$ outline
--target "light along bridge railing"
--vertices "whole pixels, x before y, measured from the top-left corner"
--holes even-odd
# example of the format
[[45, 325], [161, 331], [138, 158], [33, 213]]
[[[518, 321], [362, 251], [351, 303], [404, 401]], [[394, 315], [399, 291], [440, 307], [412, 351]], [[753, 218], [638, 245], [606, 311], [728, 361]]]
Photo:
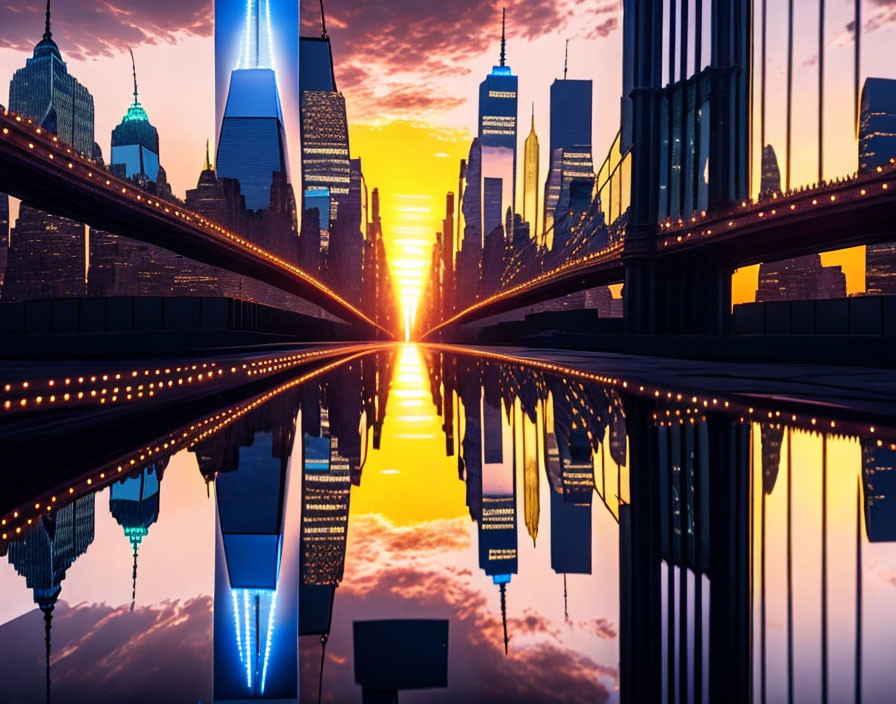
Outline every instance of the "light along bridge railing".
[[[600, 251], [581, 256], [528, 280], [501, 291], [470, 306], [425, 332], [421, 339], [425, 339], [441, 330], [518, 308], [523, 306], [594, 286], [621, 281], [623, 276], [622, 259], [623, 241], [612, 244]], [[563, 291], [555, 296], [550, 295], [551, 290], [562, 285]]]
[[691, 217], [660, 223], [660, 254], [684, 252], [709, 246], [728, 247], [733, 250], [737, 264], [741, 266], [800, 255], [896, 239], [896, 157], [885, 167], [878, 167], [871, 172], [784, 193], [775, 193], [761, 200], [740, 201], [734, 208], [721, 212], [702, 212]]
[[89, 225], [162, 247], [178, 254], [258, 280], [305, 299], [342, 319], [391, 337], [390, 333], [314, 277], [295, 265], [215, 223], [174, 203], [161, 200], [137, 187], [132, 182], [116, 176], [24, 117], [5, 111], [0, 118], [0, 190], [39, 208]]

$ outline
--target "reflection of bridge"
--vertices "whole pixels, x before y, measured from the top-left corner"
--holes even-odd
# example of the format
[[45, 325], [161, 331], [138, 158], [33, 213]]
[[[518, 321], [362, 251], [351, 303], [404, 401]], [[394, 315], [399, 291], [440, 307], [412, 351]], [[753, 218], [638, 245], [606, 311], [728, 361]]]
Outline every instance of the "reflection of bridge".
[[[872, 152], [866, 173], [784, 193], [764, 180], [759, 184], [755, 135], [761, 152], [765, 144], [765, 66], [754, 66], [754, 56], [766, 56], [751, 48], [766, 36], [766, 16], [743, 0], [697, 3], [697, 19], [687, 17], [689, 4], [630, 0], [623, 3], [623, 88], [620, 132], [594, 182], [590, 204], [569, 212], [571, 233], [559, 250], [537, 245], [505, 255], [505, 270], [496, 291], [492, 281], [483, 281], [486, 297], [463, 309], [443, 312], [423, 322], [426, 335], [599, 285], [623, 283], [625, 332], [649, 334], [719, 334], [731, 331], [731, 275], [739, 267], [861, 245], [892, 242], [896, 237], [896, 168], [890, 154]], [[793, 78], [789, 75], [785, 171], [788, 188], [791, 178]], [[858, 107], [860, 22], [855, 27], [856, 57], [854, 97]], [[824, 101], [819, 95], [818, 132], [823, 135]], [[818, 153], [818, 174], [822, 179], [823, 153]], [[818, 62], [819, 82], [825, 81], [822, 61]], [[788, 66], [793, 66], [793, 46], [788, 47]], [[823, 56], [825, 35], [822, 30], [819, 50]], [[507, 242], [506, 253], [519, 246]], [[762, 189], [762, 200], [750, 199]], [[788, 16], [792, 37], [793, 11]]]
[[56, 137], [25, 119], [10, 113], [0, 114], [0, 189], [40, 209], [77, 220], [97, 229], [126, 234], [129, 238], [156, 245], [195, 260], [253, 278], [300, 297], [341, 318], [372, 331], [389, 335], [384, 329], [315, 278], [291, 263], [255, 245], [246, 239], [196, 214], [144, 192], [130, 181], [117, 177], [71, 149]]

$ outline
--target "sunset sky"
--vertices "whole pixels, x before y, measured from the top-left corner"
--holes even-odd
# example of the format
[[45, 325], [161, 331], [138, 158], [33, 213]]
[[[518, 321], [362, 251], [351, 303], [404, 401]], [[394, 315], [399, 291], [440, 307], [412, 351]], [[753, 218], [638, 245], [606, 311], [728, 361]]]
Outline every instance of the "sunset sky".
[[[501, 8], [507, 6], [508, 63], [519, 78], [519, 148], [528, 132], [531, 104], [542, 147], [542, 177], [547, 173], [548, 93], [551, 81], [563, 73], [563, 43], [570, 38], [569, 77], [594, 80], [594, 161], [601, 162], [618, 128], [621, 81], [621, 0], [457, 0], [448, 4], [401, 0], [328, 0], [327, 25], [333, 44], [337, 81], [347, 99], [352, 155], [361, 157], [367, 185], [381, 189], [385, 233], [393, 259], [407, 262], [406, 292], [413, 293], [444, 210], [445, 193], [457, 188], [458, 161], [465, 157], [476, 128], [478, 84], [498, 59]], [[214, 142], [214, 12], [210, 0], [111, 1], [57, 0], [53, 8], [53, 32], [71, 72], [92, 91], [96, 102], [96, 136], [106, 154], [112, 128], [120, 121], [132, 97], [128, 45], [135, 50], [142, 102], [161, 135], [162, 162], [177, 195], [194, 186], [201, 166], [206, 138]], [[852, 77], [852, 0], [826, 3], [826, 178], [852, 173], [856, 164]], [[817, 1], [797, 0], [794, 63], [794, 185], [813, 180], [816, 169]], [[24, 62], [43, 32], [43, 4], [4, 2], [0, 11], [0, 103], [7, 99], [5, 83]], [[892, 47], [896, 41], [896, 0], [863, 0], [862, 76], [896, 77], [892, 64]], [[783, 154], [786, 51], [786, 3], [769, 2], [768, 140]], [[825, 256], [825, 262], [845, 265], [849, 291], [864, 290], [863, 250]], [[319, 34], [318, 0], [307, 0], [301, 6], [302, 34]], [[735, 276], [735, 301], [753, 298], [757, 266]], [[754, 151], [758, 160], [758, 134]]]

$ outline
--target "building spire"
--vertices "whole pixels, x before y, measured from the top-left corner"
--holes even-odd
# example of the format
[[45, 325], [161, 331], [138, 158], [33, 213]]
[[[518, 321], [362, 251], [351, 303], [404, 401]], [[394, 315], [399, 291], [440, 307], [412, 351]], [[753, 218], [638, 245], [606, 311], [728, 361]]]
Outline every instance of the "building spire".
[[134, 86], [134, 104], [137, 105], [139, 101], [138, 100], [138, 93], [136, 72], [135, 61], [132, 49], [129, 48], [129, 52], [131, 57], [132, 63], [132, 71]]
[[133, 557], [132, 580], [132, 600], [130, 606], [130, 611], [133, 613], [135, 604], [137, 573], [137, 563], [139, 542], [134, 542], [133, 547]]
[[51, 29], [51, 7], [50, 0], [47, 0], [46, 12], [45, 19], [45, 31], [43, 35], [43, 40], [51, 40], [52, 36]]
[[507, 627], [506, 598], [506, 583], [500, 583], [500, 597], [503, 627], [504, 641], [504, 646], [505, 656], [508, 652], [508, 647], [509, 641]]
[[565, 81], [567, 79], [568, 63], [568, 51], [569, 39], [566, 39], [565, 45], [564, 68], [564, 72], [563, 77]]
[[50, 704], [51, 698], [50, 656], [51, 650], [51, 630], [52, 614], [54, 607], [53, 603], [49, 607], [43, 610], [45, 626], [45, 669], [46, 691], [46, 703]]
[[531, 105], [531, 131], [535, 132], [534, 131], [534, 100]]
[[[206, 144], [205, 155], [205, 159], [203, 167], [203, 171], [211, 171], [212, 169], [209, 152], [209, 141], [207, 138]], [[208, 491], [208, 486], [209, 482], [208, 478], [206, 478], [207, 493]]]
[[504, 67], [506, 64], [506, 35], [505, 31], [506, 17], [506, 8], [502, 8], [502, 26], [501, 39], [500, 62], [500, 66]]
[[326, 39], [329, 37], [327, 32], [325, 18], [325, 14], [323, 0], [320, 0], [320, 6], [322, 27], [322, 31], [321, 38]]

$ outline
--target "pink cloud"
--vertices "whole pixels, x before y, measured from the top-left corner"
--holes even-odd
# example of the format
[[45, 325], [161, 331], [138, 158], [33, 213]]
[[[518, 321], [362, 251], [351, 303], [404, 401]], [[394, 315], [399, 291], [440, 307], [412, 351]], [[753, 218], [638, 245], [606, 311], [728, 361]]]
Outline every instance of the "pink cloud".
[[[67, 58], [79, 60], [94, 56], [110, 56], [140, 44], [174, 43], [178, 34], [209, 36], [213, 33], [213, 4], [205, 0], [159, 0], [149, 3], [138, 0], [70, 0], [65, 3], [56, 3], [53, 8], [53, 37], [62, 48]], [[12, 2], [0, 6], [0, 25], [3, 29], [0, 46], [29, 52], [44, 32], [44, 6], [40, 3], [33, 2], [16, 7]]]

